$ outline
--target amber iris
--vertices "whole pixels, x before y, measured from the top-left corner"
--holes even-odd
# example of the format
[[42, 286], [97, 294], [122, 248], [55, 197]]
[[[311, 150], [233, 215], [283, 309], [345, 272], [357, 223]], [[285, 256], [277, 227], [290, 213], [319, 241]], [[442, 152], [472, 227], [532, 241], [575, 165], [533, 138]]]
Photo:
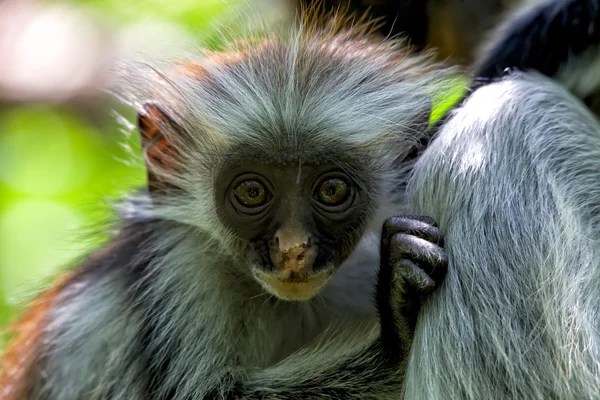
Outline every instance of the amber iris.
[[268, 193], [265, 187], [261, 182], [253, 180], [248, 180], [250, 181], [245, 181], [239, 184], [235, 190], [235, 196], [238, 202], [244, 206], [249, 207], [255, 207], [263, 205], [267, 201]]
[[345, 202], [349, 196], [350, 192], [348, 185], [344, 180], [337, 178], [332, 178], [326, 180], [322, 182], [318, 189], [317, 194], [318, 200], [322, 203], [329, 206], [334, 206], [339, 205]]

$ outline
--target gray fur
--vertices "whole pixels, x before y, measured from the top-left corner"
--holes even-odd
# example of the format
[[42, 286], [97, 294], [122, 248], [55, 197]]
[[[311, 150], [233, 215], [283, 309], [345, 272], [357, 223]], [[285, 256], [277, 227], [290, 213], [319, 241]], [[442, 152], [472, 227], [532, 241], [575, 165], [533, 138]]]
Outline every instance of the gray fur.
[[[310, 381], [336, 368], [336, 359], [343, 363], [374, 341], [378, 329], [377, 318], [370, 299], [374, 284], [377, 247], [372, 249], [369, 238], [329, 284], [320, 297], [308, 302], [286, 302], [273, 300], [250, 278], [233, 274], [226, 264], [233, 261], [206, 248], [206, 238], [184, 229], [155, 233], [165, 238], [152, 245], [161, 248], [172, 248], [165, 257], [152, 264], [147, 278], [154, 284], [144, 293], [152, 311], [147, 316], [163, 330], [153, 345], [157, 359], [170, 358], [173, 362], [165, 376], [166, 383], [181, 382], [175, 399], [202, 398], [206, 390], [227, 390], [233, 382], [222, 378], [229, 376], [245, 379], [258, 390], [278, 381], [273, 390], [282, 397], [292, 384], [297, 385], [299, 376]], [[140, 371], [141, 362], [131, 350], [136, 348], [144, 318], [134, 304], [128, 304], [127, 288], [121, 283], [127, 280], [125, 271], [116, 270], [98, 280], [88, 280], [70, 285], [52, 312], [44, 345], [44, 362], [38, 366], [36, 399], [144, 399], [144, 371]], [[327, 384], [334, 386], [340, 383], [331, 378]], [[340, 290], [355, 294], [346, 298]], [[158, 392], [157, 399], [169, 394]], [[355, 304], [357, 298], [366, 303]]]
[[[127, 290], [121, 286], [127, 273], [114, 272], [100, 280], [74, 284], [62, 296], [52, 314], [45, 341], [44, 363], [38, 366], [35, 380], [42, 382], [34, 399], [146, 399], [143, 364], [131, 350], [136, 348], [141, 326], [148, 317], [163, 330], [152, 345], [157, 360], [171, 359], [172, 363], [165, 373], [165, 390], [179, 384], [175, 399], [201, 398], [208, 391], [227, 391], [234, 383], [233, 379], [242, 379], [261, 398], [297, 398], [295, 390], [302, 389], [302, 381], [333, 388], [345, 385], [350, 389], [364, 387], [370, 374], [357, 375], [354, 383], [348, 376], [336, 377], [338, 365], [351, 361], [358, 366], [372, 364], [373, 352], [366, 350], [378, 334], [378, 322], [371, 300], [377, 263], [378, 240], [374, 247], [368, 237], [355, 254], [329, 283], [322, 294], [309, 302], [283, 302], [272, 299], [250, 278], [236, 275], [227, 265], [233, 259], [218, 256], [219, 249], [206, 249], [206, 238], [184, 229], [156, 233], [163, 238], [152, 246], [172, 249], [152, 266], [147, 278], [154, 282], [145, 294], [150, 313], [143, 317], [133, 304], [128, 304]], [[360, 389], [355, 398], [391, 398], [389, 383], [371, 379], [371, 395], [365, 397]], [[155, 398], [164, 398], [170, 394], [158, 391]], [[399, 379], [395, 378], [396, 393], [400, 390]], [[381, 384], [381, 391], [373, 389]]]
[[409, 192], [414, 202], [414, 211], [435, 217], [444, 232], [450, 265], [446, 280], [421, 311], [406, 377], [406, 399], [598, 399], [600, 393], [600, 124], [578, 99], [547, 78], [532, 73], [514, 74], [500, 82], [480, 88], [457, 110], [416, 165]]

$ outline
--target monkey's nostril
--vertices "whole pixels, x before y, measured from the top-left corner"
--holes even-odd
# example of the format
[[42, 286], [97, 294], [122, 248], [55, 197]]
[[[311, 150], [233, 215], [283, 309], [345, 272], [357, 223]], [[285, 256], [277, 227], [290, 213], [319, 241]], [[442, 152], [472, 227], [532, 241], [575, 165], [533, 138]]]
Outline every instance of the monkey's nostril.
[[300, 261], [304, 260], [305, 255], [306, 254], [302, 253], [297, 256], [297, 260]]
[[277, 236], [275, 236], [275, 243], [278, 247], [279, 245], [279, 237]]

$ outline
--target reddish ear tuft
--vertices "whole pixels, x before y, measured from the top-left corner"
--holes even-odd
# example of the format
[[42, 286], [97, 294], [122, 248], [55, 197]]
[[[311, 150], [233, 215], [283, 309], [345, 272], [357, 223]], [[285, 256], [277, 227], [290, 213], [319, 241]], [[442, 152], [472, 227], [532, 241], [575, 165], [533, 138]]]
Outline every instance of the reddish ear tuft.
[[177, 73], [183, 76], [195, 79], [199, 79], [207, 75], [206, 69], [201, 65], [197, 63], [190, 62], [188, 63], [184, 63], [177, 65], [176, 70]]
[[156, 170], [159, 169], [163, 172], [174, 172], [176, 168], [177, 153], [173, 145], [163, 131], [169, 128], [175, 128], [175, 124], [162, 110], [159, 105], [154, 102], [148, 102], [143, 105], [141, 110], [138, 114], [138, 127], [140, 132], [144, 157], [148, 169], [149, 189], [155, 189], [164, 184], [164, 179], [160, 179], [156, 174]]

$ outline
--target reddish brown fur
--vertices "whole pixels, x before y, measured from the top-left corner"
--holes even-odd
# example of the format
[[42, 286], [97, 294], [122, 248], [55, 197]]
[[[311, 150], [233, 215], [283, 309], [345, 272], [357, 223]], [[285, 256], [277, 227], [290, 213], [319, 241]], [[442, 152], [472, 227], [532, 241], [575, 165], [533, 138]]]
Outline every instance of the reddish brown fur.
[[[218, 64], [222, 65], [231, 64], [241, 61], [247, 57], [247, 53], [244, 51], [233, 51], [229, 52], [214, 52], [203, 59], [203, 65]], [[195, 79], [199, 79], [207, 75], [208, 73], [205, 67], [196, 62], [184, 62], [186, 63], [181, 63], [176, 66], [175, 71], [179, 74]]]
[[57, 297], [62, 291], [70, 280], [72, 274], [67, 274], [58, 279], [56, 284], [33, 300], [24, 316], [9, 328], [9, 332], [15, 335], [0, 359], [0, 400], [26, 400], [30, 398], [30, 388], [27, 384], [26, 377], [30, 374], [30, 370], [34, 367], [39, 356], [39, 348], [45, 331], [47, 314]]
[[183, 76], [189, 77], [194, 79], [198, 79], [206, 75], [207, 73], [206, 69], [201, 65], [197, 63], [193, 62], [187, 62], [189, 63], [184, 63], [177, 65], [175, 71]]
[[160, 185], [157, 176], [153, 172], [157, 167], [164, 171], [168, 171], [173, 172], [176, 168], [173, 162], [176, 158], [176, 151], [167, 138], [161, 133], [161, 124], [170, 123], [168, 119], [157, 106], [147, 103], [144, 107], [144, 112], [140, 114], [138, 123], [142, 139], [143, 149], [143, 153], [148, 169], [149, 180], [151, 185], [151, 189], [157, 189]]

